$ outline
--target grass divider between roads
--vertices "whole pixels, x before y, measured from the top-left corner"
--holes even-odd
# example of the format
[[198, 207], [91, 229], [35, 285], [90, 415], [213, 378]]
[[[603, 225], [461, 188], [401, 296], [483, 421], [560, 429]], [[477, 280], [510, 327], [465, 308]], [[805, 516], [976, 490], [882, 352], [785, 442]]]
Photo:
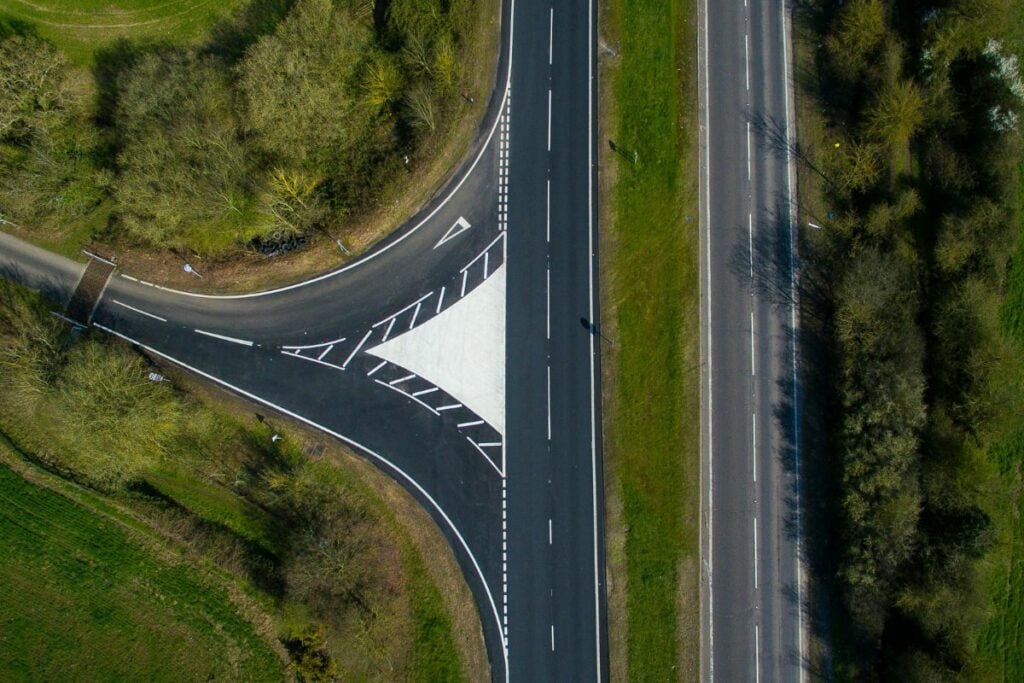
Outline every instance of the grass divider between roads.
[[691, 0], [613, 0], [601, 6], [601, 142], [602, 239], [603, 321], [614, 346], [605, 347], [603, 374], [604, 396], [611, 678], [615, 680], [692, 680], [699, 671], [699, 371], [699, 315], [696, 146], [695, 8]]

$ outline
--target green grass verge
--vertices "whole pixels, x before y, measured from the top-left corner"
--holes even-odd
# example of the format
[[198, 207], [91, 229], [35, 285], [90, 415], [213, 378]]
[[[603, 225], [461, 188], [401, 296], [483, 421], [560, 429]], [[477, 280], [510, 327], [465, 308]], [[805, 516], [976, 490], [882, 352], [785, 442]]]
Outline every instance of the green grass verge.
[[621, 529], [609, 528], [609, 547], [618, 545], [614, 535], [624, 533], [625, 615], [625, 639], [627, 677], [636, 681], [663, 681], [696, 675], [698, 640], [698, 571], [699, 403], [698, 288], [695, 131], [696, 127], [693, 9], [692, 0], [614, 0], [606, 8], [604, 30], [619, 50], [608, 66], [612, 100], [606, 128], [619, 152], [610, 156], [617, 175], [605, 228], [606, 320], [611, 321], [616, 347], [606, 350], [608, 403], [606, 421], [610, 480], [609, 493], [621, 508]]
[[168, 43], [187, 43], [203, 37], [210, 26], [230, 13], [241, 0], [31, 0], [11, 0], [0, 7], [0, 34], [5, 23], [13, 26], [28, 25], [41, 36], [50, 40], [65, 53], [71, 62], [80, 66], [88, 66], [96, 49], [119, 39], [137, 39]]
[[[0, 462], [0, 595], [0, 679], [7, 680], [269, 680], [284, 679], [283, 663], [229, 599], [224, 589], [213, 585], [169, 547], [160, 557], [137, 540], [120, 524], [59, 493], [30, 483]], [[7, 446], [0, 444], [6, 458], [11, 454]]]

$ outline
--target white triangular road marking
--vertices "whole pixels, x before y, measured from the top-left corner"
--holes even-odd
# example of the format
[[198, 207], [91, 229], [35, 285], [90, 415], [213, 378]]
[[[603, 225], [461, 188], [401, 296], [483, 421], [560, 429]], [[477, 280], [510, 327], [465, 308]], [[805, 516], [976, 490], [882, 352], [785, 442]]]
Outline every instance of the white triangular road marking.
[[504, 435], [505, 417], [505, 269], [503, 264], [491, 276], [460, 300], [426, 322], [368, 350], [370, 354], [400, 366], [441, 388]]
[[437, 243], [433, 248], [435, 249], [463, 232], [471, 227], [471, 225], [464, 217], [460, 216], [457, 220], [448, 230], [442, 238]]

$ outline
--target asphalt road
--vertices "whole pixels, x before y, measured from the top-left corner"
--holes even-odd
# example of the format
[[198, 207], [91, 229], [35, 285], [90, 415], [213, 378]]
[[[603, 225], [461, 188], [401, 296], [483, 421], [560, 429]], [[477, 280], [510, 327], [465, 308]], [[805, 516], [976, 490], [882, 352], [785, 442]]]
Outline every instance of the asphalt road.
[[[265, 406], [316, 427], [354, 447], [413, 493], [447, 536], [478, 604], [494, 680], [585, 681], [608, 677], [604, 595], [598, 338], [579, 321], [598, 322], [594, 142], [595, 82], [593, 0], [559, 2], [506, 0], [503, 9], [504, 34], [495, 91], [470, 158], [430, 203], [377, 248], [349, 266], [294, 287], [233, 297], [202, 296], [153, 286], [142, 273], [117, 273], [96, 306], [93, 325]], [[375, 346], [444, 316], [490, 277], [505, 277], [504, 362], [505, 424], [490, 424], [438, 384], [367, 352]], [[2, 235], [0, 239], [0, 274], [37, 288], [65, 304], [84, 266]]]
[[702, 671], [706, 680], [789, 681], [804, 679], [805, 667], [799, 504], [799, 405], [796, 346], [796, 262], [792, 208], [791, 106], [787, 12], [784, 0], [761, 2], [706, 2], [702, 3], [700, 34], [702, 150], [701, 167], [703, 245], [704, 405], [702, 537], [705, 573]]

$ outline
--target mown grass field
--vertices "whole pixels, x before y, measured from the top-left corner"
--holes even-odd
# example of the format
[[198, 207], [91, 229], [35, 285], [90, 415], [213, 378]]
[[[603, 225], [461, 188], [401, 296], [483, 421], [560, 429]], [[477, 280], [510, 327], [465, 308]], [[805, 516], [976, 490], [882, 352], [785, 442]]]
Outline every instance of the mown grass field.
[[28, 24], [60, 48], [75, 65], [88, 66], [96, 49], [119, 39], [133, 39], [167, 43], [187, 43], [203, 37], [211, 25], [221, 18], [227, 16], [241, 0], [4, 0], [0, 4], [0, 29], [5, 22]]
[[5, 463], [14, 457], [6, 444], [0, 444], [0, 596], [0, 680], [169, 680], [283, 680], [284, 665], [269, 644], [241, 614], [224, 589], [174, 549], [151, 536], [143, 540], [115, 519], [96, 512], [83, 503], [89, 496], [74, 500], [56, 491], [26, 481]]
[[698, 674], [699, 548], [697, 528], [699, 497], [699, 346], [696, 169], [696, 114], [694, 6], [690, 0], [614, 0], [603, 7], [602, 38], [616, 54], [603, 57], [604, 135], [614, 140], [618, 153], [604, 149], [606, 197], [603, 250], [605, 322], [616, 345], [605, 352], [605, 400], [609, 514], [609, 558], [613, 587], [611, 602], [613, 675], [635, 681], [693, 680]]

